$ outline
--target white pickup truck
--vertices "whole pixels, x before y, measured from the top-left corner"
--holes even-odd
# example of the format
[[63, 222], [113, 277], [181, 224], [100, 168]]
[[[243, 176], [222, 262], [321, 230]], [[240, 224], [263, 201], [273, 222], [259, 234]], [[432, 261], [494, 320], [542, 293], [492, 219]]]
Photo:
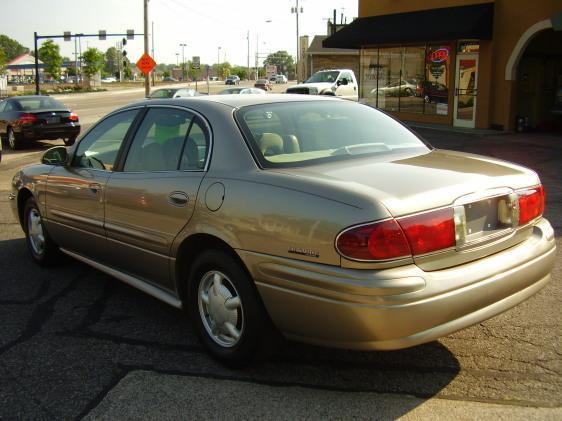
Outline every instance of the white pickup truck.
[[349, 100], [358, 101], [358, 84], [354, 72], [349, 69], [331, 69], [316, 72], [307, 80], [304, 83], [296, 85], [287, 89], [285, 93], [292, 94], [304, 94], [337, 96]]

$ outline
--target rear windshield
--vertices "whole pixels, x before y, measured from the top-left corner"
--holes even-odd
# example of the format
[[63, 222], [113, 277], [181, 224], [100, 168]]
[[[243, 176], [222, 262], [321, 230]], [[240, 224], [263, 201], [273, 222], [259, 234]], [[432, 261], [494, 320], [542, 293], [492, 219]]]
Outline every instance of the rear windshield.
[[324, 71], [322, 72], [318, 72], [312, 75], [306, 82], [307, 83], [314, 83], [335, 82], [338, 76], [339, 76], [339, 72], [337, 71]]
[[58, 101], [50, 97], [44, 96], [46, 97], [21, 98], [17, 100], [17, 101], [23, 111], [32, 111], [46, 109], [52, 109], [65, 110], [68, 108]]
[[177, 91], [170, 89], [159, 89], [154, 91], [150, 94], [150, 98], [171, 98], [174, 94]]
[[255, 156], [263, 167], [272, 168], [302, 166], [369, 155], [389, 155], [403, 153], [424, 153], [430, 150], [414, 133], [392, 118], [372, 107], [344, 100], [276, 103], [255, 105], [241, 108], [234, 114]]

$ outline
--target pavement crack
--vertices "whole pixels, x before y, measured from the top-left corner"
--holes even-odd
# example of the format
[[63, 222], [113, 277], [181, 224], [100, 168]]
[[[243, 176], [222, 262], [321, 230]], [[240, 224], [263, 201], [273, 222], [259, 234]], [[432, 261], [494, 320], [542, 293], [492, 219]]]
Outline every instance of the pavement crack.
[[25, 328], [19, 337], [1, 347], [0, 348], [0, 355], [12, 348], [28, 340], [41, 331], [43, 327], [51, 318], [53, 314], [55, 306], [58, 300], [64, 297], [76, 287], [85, 270], [81, 270], [69, 283], [69, 284], [58, 293], [49, 298], [45, 301], [37, 304]]
[[0, 300], [0, 305], [21, 305], [32, 304], [38, 301], [46, 295], [51, 285], [51, 281], [48, 280], [41, 283], [40, 287], [36, 293], [33, 297], [27, 300]]
[[[35, 397], [36, 393], [32, 390], [29, 390], [24, 384], [19, 381], [17, 376], [14, 375], [6, 365], [1, 362], [0, 363], [1, 366], [10, 378], [10, 382], [18, 385], [22, 389], [26, 392], [26, 399], [28, 399], [34, 403], [44, 411], [49, 419], [56, 419], [57, 417], [45, 406], [43, 402]], [[1, 413], [0, 415], [0, 419], [4, 419]]]
[[124, 345], [137, 346], [164, 351], [177, 351], [204, 354], [206, 353], [202, 346], [192, 345], [181, 345], [161, 343], [137, 339], [129, 338], [103, 333], [93, 331], [89, 329], [85, 329], [84, 331], [78, 332], [74, 330], [66, 332], [59, 332], [58, 335], [65, 337], [79, 338], [96, 339], [110, 342], [116, 345]]
[[99, 405], [110, 391], [128, 374], [130, 370], [123, 366], [119, 365], [113, 368], [113, 374], [111, 379], [96, 396], [87, 403], [79, 414], [75, 418], [75, 420], [81, 420], [91, 411]]

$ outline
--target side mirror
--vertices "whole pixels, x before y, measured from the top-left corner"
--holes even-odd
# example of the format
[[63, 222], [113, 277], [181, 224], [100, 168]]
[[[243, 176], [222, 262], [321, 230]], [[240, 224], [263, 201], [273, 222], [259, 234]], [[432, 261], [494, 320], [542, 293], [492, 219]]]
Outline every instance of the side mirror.
[[50, 165], [63, 166], [67, 164], [68, 158], [68, 153], [66, 147], [62, 146], [56, 146], [46, 150], [41, 159], [42, 164]]

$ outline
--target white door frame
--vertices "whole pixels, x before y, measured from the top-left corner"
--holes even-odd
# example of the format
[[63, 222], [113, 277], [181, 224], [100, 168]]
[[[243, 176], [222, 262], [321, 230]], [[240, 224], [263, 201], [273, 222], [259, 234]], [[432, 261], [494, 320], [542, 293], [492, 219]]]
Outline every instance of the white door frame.
[[[456, 55], [455, 76], [455, 89], [454, 94], [453, 125], [457, 127], [474, 128], [475, 124], [477, 102], [479, 63], [479, 55], [476, 53], [465, 53]], [[474, 83], [473, 110], [472, 120], [460, 119], [457, 118], [459, 94], [459, 86], [460, 70], [459, 66], [461, 60], [476, 60], [476, 74]]]

